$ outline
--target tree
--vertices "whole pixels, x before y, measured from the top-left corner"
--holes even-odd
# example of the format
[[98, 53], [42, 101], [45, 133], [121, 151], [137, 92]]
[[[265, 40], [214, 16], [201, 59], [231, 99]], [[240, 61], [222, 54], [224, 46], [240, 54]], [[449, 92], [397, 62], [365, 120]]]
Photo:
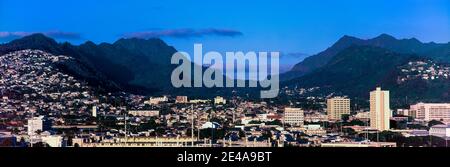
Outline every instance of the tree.
[[353, 136], [357, 134], [356, 131], [351, 128], [344, 128], [343, 131], [344, 134], [348, 136]]
[[244, 131], [243, 130], [239, 130], [239, 133], [238, 134], [240, 138], [245, 138], [246, 136]]
[[349, 119], [350, 115], [348, 114], [342, 114], [341, 117], [344, 122], [347, 122]]

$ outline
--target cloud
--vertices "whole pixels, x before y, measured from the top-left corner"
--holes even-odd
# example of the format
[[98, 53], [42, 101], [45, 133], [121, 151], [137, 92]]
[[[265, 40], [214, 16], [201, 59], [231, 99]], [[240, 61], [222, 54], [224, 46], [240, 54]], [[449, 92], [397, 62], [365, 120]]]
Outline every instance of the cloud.
[[72, 32], [56, 31], [37, 32], [33, 32], [17, 31], [13, 32], [5, 31], [0, 31], [0, 39], [12, 39], [19, 38], [33, 34], [37, 33], [41, 33], [45, 35], [53, 38], [62, 39], [68, 39], [72, 40], [81, 39], [81, 35], [77, 33]]
[[156, 30], [146, 31], [127, 33], [123, 34], [123, 37], [128, 38], [142, 38], [146, 39], [151, 38], [167, 37], [180, 38], [202, 37], [204, 36], [223, 36], [232, 37], [241, 36], [244, 34], [241, 32], [236, 30], [228, 29], [222, 29], [210, 28], [208, 29], [178, 29]]

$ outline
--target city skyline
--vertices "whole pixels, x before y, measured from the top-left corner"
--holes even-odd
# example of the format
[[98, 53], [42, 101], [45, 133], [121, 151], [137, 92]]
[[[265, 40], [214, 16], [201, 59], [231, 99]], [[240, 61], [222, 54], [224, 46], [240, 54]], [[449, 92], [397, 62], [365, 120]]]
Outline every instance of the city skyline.
[[[170, 0], [166, 1], [81, 1], [60, 2], [47, 0], [39, 1], [19, 1], [5, 0], [0, 2], [0, 99], [0, 147], [262, 147], [338, 147], [447, 147], [450, 133], [450, 2], [446, 0], [410, 0], [388, 1], [355, 0], [341, 1], [334, 0], [306, 1], [237, 1], [215, 2]], [[195, 161], [195, 156], [203, 157], [206, 164], [219, 158], [206, 153], [192, 154], [185, 151], [178, 153], [178, 161]], [[252, 156], [269, 158], [271, 154], [260, 152]], [[228, 157], [237, 158], [240, 152]], [[248, 157], [249, 152], [241, 152]]]

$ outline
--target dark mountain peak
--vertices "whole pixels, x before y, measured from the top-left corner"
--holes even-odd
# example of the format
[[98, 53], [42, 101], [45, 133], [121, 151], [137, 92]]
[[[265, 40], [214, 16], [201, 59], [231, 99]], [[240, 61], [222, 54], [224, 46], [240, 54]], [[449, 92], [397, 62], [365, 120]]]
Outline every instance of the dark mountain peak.
[[[408, 40], [420, 43], [423, 43], [421, 41], [416, 38], [413, 37], [413, 38], [408, 39]], [[432, 43], [434, 43], [433, 41]]]
[[0, 54], [6, 53], [8, 52], [26, 49], [36, 49], [48, 52], [55, 54], [61, 54], [61, 50], [59, 44], [53, 39], [48, 37], [43, 34], [39, 33], [37, 33], [18, 39], [16, 39], [6, 44], [5, 44], [0, 47]]
[[361, 41], [361, 39], [351, 36], [347, 35], [345, 35], [339, 39], [336, 43], [336, 44], [341, 43], [348, 43], [357, 41]]
[[384, 33], [382, 34], [381, 34], [378, 36], [372, 39], [372, 40], [387, 41], [392, 41], [397, 40], [396, 38], [392, 36], [385, 33]]
[[362, 43], [364, 40], [351, 36], [347, 35], [345, 35], [339, 39], [331, 48], [335, 48], [340, 50], [341, 49], [348, 47], [352, 45]]
[[149, 45], [156, 45], [154, 44], [161, 45], [168, 45], [165, 42], [158, 38], [151, 38], [147, 39], [137, 38], [122, 38], [113, 43], [113, 45], [137, 45], [142, 44]]
[[33, 44], [50, 45], [57, 45], [57, 42], [53, 39], [44, 35], [45, 34], [40, 33], [36, 33], [28, 36], [26, 36], [22, 38], [11, 41], [11, 44]]
[[50, 40], [54, 40], [52, 39], [51, 38], [46, 36], [42, 33], [35, 33], [30, 35], [29, 35], [22, 38], [23, 39], [37, 39]]
[[345, 35], [341, 37], [340, 40], [352, 40], [359, 39], [353, 36], [347, 35]]
[[90, 41], [86, 41], [85, 44], [92, 45], [96, 45], [94, 42]]
[[97, 46], [94, 42], [90, 41], [86, 41], [86, 42], [81, 45], [83, 45], [93, 47]]
[[149, 58], [153, 59], [151, 60], [153, 61], [161, 63], [159, 64], [164, 64], [167, 62], [167, 58], [170, 58], [176, 51], [176, 49], [171, 46], [167, 45], [164, 41], [158, 38], [151, 38], [147, 39], [137, 38], [121, 38], [112, 44], [112, 47], [131, 53], [134, 55], [137, 55]]

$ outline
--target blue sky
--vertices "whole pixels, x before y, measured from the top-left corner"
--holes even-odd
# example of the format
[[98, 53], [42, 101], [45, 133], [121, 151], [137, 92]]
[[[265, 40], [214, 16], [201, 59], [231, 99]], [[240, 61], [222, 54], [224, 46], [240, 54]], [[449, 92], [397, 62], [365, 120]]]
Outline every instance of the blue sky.
[[5, 42], [11, 39], [33, 32], [44, 32], [60, 41], [68, 41], [78, 44], [87, 40], [97, 43], [104, 42], [112, 42], [122, 37], [138, 36], [149, 37], [158, 36], [181, 51], [192, 52], [194, 43], [203, 43], [204, 50], [215, 50], [220, 52], [231, 51], [279, 51], [295, 58], [283, 62], [288, 63], [299, 61], [304, 57], [305, 53], [311, 55], [326, 49], [343, 35], [350, 35], [362, 38], [371, 38], [383, 33], [390, 34], [398, 38], [410, 38], [414, 37], [425, 42], [450, 42], [450, 1], [446, 0], [318, 0], [291, 1], [285, 0], [270, 1], [266, 0], [254, 1], [231, 0], [221, 1], [149, 0], [116, 1], [112, 0], [76, 0], [71, 1], [43, 0], [30, 1], [0, 0], [0, 42]]

